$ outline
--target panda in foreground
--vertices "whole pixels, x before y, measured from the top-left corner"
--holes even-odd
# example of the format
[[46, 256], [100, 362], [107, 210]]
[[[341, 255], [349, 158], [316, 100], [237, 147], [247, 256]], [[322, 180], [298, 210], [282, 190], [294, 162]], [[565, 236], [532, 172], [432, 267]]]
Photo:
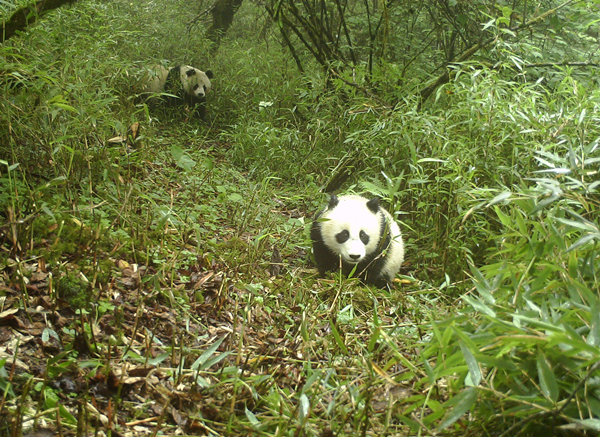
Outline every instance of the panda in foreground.
[[213, 72], [209, 70], [205, 72], [191, 66], [183, 65], [185, 66], [178, 66], [168, 69], [162, 66], [153, 67], [147, 78], [146, 82], [142, 90], [143, 94], [152, 94], [165, 93], [170, 95], [154, 96], [150, 96], [150, 103], [155, 104], [158, 100], [162, 101], [168, 106], [177, 106], [186, 104], [192, 107], [196, 106], [198, 115], [203, 119], [206, 111], [206, 96], [209, 92], [211, 88], [211, 80], [213, 77]]
[[353, 195], [336, 196], [331, 194], [328, 206], [315, 217], [310, 233], [313, 244], [313, 254], [320, 274], [339, 269], [341, 263], [342, 273], [348, 276], [356, 266], [354, 274], [367, 284], [372, 284], [381, 288], [389, 287], [400, 268], [404, 258], [404, 247], [399, 227], [389, 212], [379, 205], [379, 199], [375, 198], [370, 200], [361, 196]]

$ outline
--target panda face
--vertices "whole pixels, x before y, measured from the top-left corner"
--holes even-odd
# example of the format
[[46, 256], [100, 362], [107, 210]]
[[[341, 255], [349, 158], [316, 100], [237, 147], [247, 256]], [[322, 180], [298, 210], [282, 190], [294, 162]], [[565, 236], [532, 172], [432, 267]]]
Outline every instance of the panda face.
[[205, 72], [202, 71], [190, 66], [180, 66], [181, 83], [186, 94], [199, 100], [203, 100], [211, 88], [211, 84], [210, 80], [213, 76], [213, 72], [209, 70]]
[[345, 275], [357, 275], [364, 283], [371, 284], [381, 288], [390, 287], [403, 262], [404, 256], [404, 245], [398, 224], [389, 212], [379, 205], [379, 200], [353, 195], [344, 195], [339, 197], [332, 195], [327, 207], [316, 215], [310, 230], [314, 259], [320, 275], [324, 275], [328, 271], [340, 270]]
[[142, 79], [140, 90], [140, 96], [146, 96], [146, 101], [154, 106], [162, 105], [172, 107], [187, 105], [189, 107], [195, 107], [197, 115], [202, 119], [205, 119], [206, 109], [206, 95], [210, 92], [212, 84], [210, 80], [213, 76], [213, 72], [209, 70], [205, 72], [190, 66], [177, 66], [168, 69], [159, 65], [147, 69], [146, 73]]
[[321, 236], [326, 247], [335, 254], [341, 256], [344, 262], [351, 264], [357, 264], [376, 251], [381, 235], [384, 218], [380, 211], [377, 199], [370, 200], [357, 196], [345, 196], [338, 198], [333, 195], [327, 209], [321, 216], [325, 221], [321, 222]]

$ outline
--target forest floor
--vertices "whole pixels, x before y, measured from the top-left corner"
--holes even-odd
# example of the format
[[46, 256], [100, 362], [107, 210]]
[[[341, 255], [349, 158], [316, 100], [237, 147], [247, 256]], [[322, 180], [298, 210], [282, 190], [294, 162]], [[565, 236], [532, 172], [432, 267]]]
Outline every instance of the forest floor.
[[[426, 375], [416, 360], [414, 345], [421, 340], [418, 324], [429, 318], [433, 301], [407, 276], [392, 292], [376, 290], [333, 275], [320, 279], [309, 261], [309, 243], [306, 228], [318, 199], [307, 199], [300, 187], [286, 187], [273, 181], [254, 182], [226, 163], [221, 152], [226, 145], [190, 135], [183, 139], [165, 134], [136, 149], [122, 150], [129, 165], [121, 167], [119, 176], [90, 187], [88, 195], [70, 201], [71, 208], [52, 220], [36, 220], [36, 226], [19, 226], [31, 234], [24, 248], [15, 230], [2, 229], [3, 246], [14, 249], [1, 269], [0, 286], [4, 294], [0, 316], [0, 353], [3, 397], [0, 411], [9, 415], [0, 435], [17, 435], [22, 427], [26, 435], [39, 435], [44, 430], [62, 435], [88, 435], [99, 432], [114, 435], [196, 434], [200, 435], [352, 435], [362, 429], [369, 435], [396, 434], [405, 426], [396, 418], [401, 402], [415, 393], [415, 382]], [[17, 400], [12, 409], [3, 408]]]

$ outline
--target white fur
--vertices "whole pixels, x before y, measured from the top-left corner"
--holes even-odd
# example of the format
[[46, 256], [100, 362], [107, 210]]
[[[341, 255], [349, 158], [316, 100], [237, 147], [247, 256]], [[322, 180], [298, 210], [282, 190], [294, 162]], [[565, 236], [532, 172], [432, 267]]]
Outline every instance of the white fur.
[[153, 67], [148, 71], [147, 75], [148, 75], [143, 92], [155, 94], [163, 91], [167, 78], [169, 70], [159, 65]]
[[[399, 226], [389, 212], [380, 206], [376, 215], [366, 206], [369, 199], [355, 195], [338, 196], [339, 204], [332, 209], [324, 211], [320, 218], [328, 219], [321, 223], [320, 229], [323, 242], [331, 251], [341, 256], [343, 261], [350, 264], [356, 264], [364, 260], [366, 256], [383, 249], [386, 259], [382, 269], [383, 275], [391, 282], [401, 267], [404, 257], [404, 247]], [[381, 224], [384, 217], [386, 219], [387, 229], [392, 240], [388, 248], [377, 248], [381, 237]], [[349, 231], [349, 237], [347, 241], [340, 244], [336, 239], [336, 235], [345, 230]], [[362, 230], [370, 237], [366, 245], [361, 241], [360, 234]]]
[[[365, 207], [367, 200], [359, 196], [351, 195], [338, 197], [339, 203], [334, 209], [325, 211], [321, 217], [327, 220], [322, 222], [321, 227], [321, 231], [324, 243], [329, 248], [335, 253], [341, 255], [344, 261], [353, 264], [360, 262], [367, 254], [376, 250], [379, 235], [380, 223], [377, 216]], [[340, 244], [336, 239], [336, 235], [347, 229], [351, 237], [344, 243]], [[367, 233], [370, 237], [369, 243], [365, 246], [360, 238], [360, 232], [361, 230]]]
[[387, 254], [387, 261], [382, 270], [384, 274], [391, 279], [392, 281], [400, 269], [404, 259], [404, 246], [400, 231], [397, 223], [385, 209], [384, 213], [390, 217], [390, 231], [392, 238]]

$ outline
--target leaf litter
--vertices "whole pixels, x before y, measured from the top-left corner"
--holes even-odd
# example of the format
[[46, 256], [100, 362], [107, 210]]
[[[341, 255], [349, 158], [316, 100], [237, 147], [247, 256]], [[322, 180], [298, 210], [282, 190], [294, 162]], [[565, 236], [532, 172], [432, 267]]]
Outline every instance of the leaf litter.
[[[252, 257], [248, 255], [263, 238], [255, 228], [240, 230], [226, 220], [219, 218], [222, 247], [228, 258], [195, 252], [193, 244], [184, 246], [194, 261], [174, 265], [170, 273], [157, 263], [139, 264], [98, 253], [111, 263], [110, 273], [101, 285], [82, 274], [90, 267], [80, 267], [81, 254], [90, 251], [92, 240], [83, 243], [78, 252], [61, 256], [62, 276], [52, 272], [43, 256], [26, 258], [27, 251], [17, 249], [9, 232], [0, 233], [4, 246], [14, 249], [0, 271], [0, 358], [3, 395], [0, 413], [7, 418], [5, 428], [11, 436], [21, 427], [26, 435], [43, 435], [50, 432], [62, 435], [119, 435], [128, 436], [165, 434], [227, 435], [232, 421], [252, 434], [265, 427], [298, 426], [313, 429], [313, 434], [334, 435], [328, 426], [319, 431], [338, 404], [348, 404], [340, 415], [341, 429], [353, 435], [353, 416], [359, 409], [357, 394], [372, 384], [353, 361], [363, 359], [338, 355], [331, 331], [332, 311], [315, 294], [284, 296], [290, 269], [295, 268], [293, 275], [303, 274], [306, 254], [301, 245], [292, 250], [273, 243], [289, 237], [275, 231], [262, 253]], [[373, 387], [372, 404], [374, 414], [385, 414], [396, 401], [412, 394], [411, 384], [401, 386], [390, 379]], [[278, 215], [285, 221], [304, 216], [297, 208], [288, 210], [279, 199], [268, 213]], [[358, 327], [350, 333], [355, 350], [368, 342], [371, 330]], [[394, 315], [381, 312], [380, 321], [395, 325]], [[165, 222], [165, 235], [181, 235], [178, 229]], [[389, 366], [385, 372], [406, 372], [402, 365]], [[350, 381], [346, 387], [333, 382], [333, 376]], [[386, 353], [379, 358], [381, 367], [391, 358]], [[174, 247], [172, 257], [181, 256], [182, 249]], [[78, 292], [83, 295], [83, 302], [73, 303]], [[321, 417], [325, 420], [310, 422], [309, 417]], [[326, 279], [318, 285], [332, 287]], [[38, 244], [52, 246], [44, 238]], [[182, 183], [176, 193], [186, 192]], [[302, 283], [290, 284], [294, 287], [307, 287]], [[304, 334], [303, 329], [310, 329], [310, 337]], [[90, 297], [93, 288], [98, 296]]]

